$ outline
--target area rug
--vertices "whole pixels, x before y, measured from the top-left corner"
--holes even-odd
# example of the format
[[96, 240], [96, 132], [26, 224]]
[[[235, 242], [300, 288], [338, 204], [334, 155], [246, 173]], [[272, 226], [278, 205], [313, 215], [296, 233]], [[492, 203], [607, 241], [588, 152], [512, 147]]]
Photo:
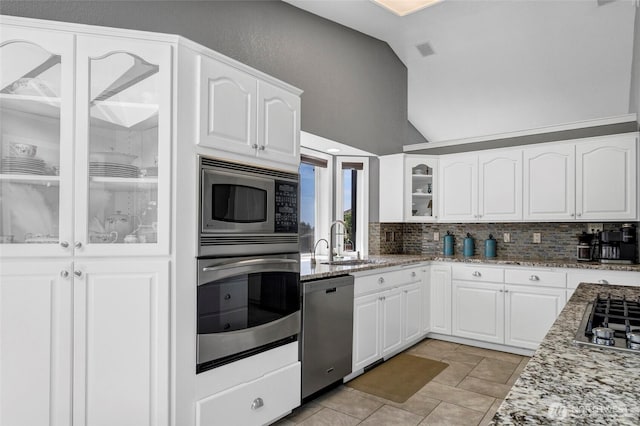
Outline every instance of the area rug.
[[416, 392], [435, 377], [448, 366], [448, 364], [425, 358], [404, 354], [400, 354], [387, 361], [347, 383], [346, 386], [399, 403], [403, 403]]

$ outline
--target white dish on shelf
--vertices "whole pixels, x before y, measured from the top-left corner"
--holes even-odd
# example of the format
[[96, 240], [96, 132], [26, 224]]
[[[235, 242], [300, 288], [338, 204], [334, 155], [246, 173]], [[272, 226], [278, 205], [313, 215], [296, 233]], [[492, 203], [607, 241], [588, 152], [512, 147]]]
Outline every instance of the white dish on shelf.
[[59, 241], [59, 237], [54, 235], [29, 234], [25, 234], [25, 243], [53, 244], [57, 244]]
[[128, 154], [120, 152], [112, 151], [104, 151], [102, 152], [91, 152], [89, 155], [89, 159], [90, 163], [96, 163], [114, 165], [130, 165], [137, 157], [136, 155]]
[[19, 95], [39, 96], [46, 97], [57, 97], [56, 93], [52, 90], [46, 82], [37, 78], [21, 78], [14, 82], [9, 90], [9, 93]]

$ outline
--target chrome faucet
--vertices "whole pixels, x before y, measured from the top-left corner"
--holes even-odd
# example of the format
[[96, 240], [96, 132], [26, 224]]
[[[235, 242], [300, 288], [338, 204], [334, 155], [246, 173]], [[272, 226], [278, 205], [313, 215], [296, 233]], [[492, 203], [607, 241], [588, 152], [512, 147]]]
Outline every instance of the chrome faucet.
[[318, 244], [322, 241], [323, 241], [327, 244], [327, 248], [330, 248], [329, 242], [326, 239], [322, 238], [321, 238], [314, 244], [311, 261], [311, 265], [314, 266], [316, 265], [316, 257], [315, 259], [316, 253], [316, 249]]
[[[345, 229], [346, 229], [346, 224], [344, 221], [340, 220], [335, 220], [335, 221], [331, 223], [330, 230], [330, 237], [329, 258], [329, 263], [332, 263], [334, 260], [334, 255], [333, 251], [335, 247], [334, 228], [334, 227], [337, 223], [342, 224]], [[345, 235], [343, 234], [337, 234], [336, 232], [336, 236], [339, 235]]]

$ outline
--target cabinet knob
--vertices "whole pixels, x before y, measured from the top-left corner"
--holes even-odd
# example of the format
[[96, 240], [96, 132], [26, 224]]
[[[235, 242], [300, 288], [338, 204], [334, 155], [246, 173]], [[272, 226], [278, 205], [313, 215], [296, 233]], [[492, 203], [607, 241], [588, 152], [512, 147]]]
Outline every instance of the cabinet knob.
[[60, 276], [63, 278], [68, 278], [69, 276], [69, 272], [67, 270], [63, 270], [60, 272]]
[[530, 281], [539, 281], [539, 277], [536, 275], [531, 275], [529, 278]]
[[510, 290], [505, 290], [505, 293], [508, 293], [509, 291]]
[[252, 410], [256, 410], [264, 406], [264, 402], [262, 398], [257, 398], [252, 402], [251, 407]]
[[582, 216], [582, 213], [577, 213], [577, 216], [580, 217]]
[[225, 294], [224, 299], [225, 300], [229, 300], [231, 297], [231, 295], [229, 294]]
[[266, 150], [265, 149], [265, 145], [260, 145], [258, 149], [262, 151]]
[[604, 284], [608, 284], [610, 283], [606, 280], [602, 279], [597, 281], [599, 282], [597, 283]]
[[74, 273], [75, 276], [79, 278], [82, 277], [82, 271], [78, 270], [75, 270]]
[[499, 292], [502, 293], [505, 291], [501, 289], [500, 288]]
[[411, 274], [412, 277], [416, 277], [416, 275], [417, 275], [415, 271], [414, 270]]
[[66, 241], [62, 241], [59, 243], [61, 247], [66, 248], [70, 247], [69, 246], [69, 243]]
[[254, 149], [258, 149], [258, 144], [253, 144], [252, 147]]
[[381, 284], [385, 283], [384, 282], [384, 278], [382, 277], [381, 277], [378, 279], [378, 283]]
[[478, 271], [474, 271], [472, 275], [475, 277], [480, 277], [481, 275], [482, 274]]
[[574, 213], [571, 213], [570, 216], [573, 217], [574, 217]]
[[75, 241], [74, 247], [78, 249], [80, 249], [82, 246], [82, 242], [78, 241], [76, 243]]

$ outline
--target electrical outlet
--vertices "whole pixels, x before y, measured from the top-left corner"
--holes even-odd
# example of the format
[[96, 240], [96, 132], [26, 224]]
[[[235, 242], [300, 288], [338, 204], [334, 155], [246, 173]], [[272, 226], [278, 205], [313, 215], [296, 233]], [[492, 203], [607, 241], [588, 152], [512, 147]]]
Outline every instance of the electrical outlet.
[[438, 232], [434, 232], [433, 237], [433, 241], [439, 241], [440, 239], [440, 233]]
[[540, 242], [541, 244], [541, 234], [539, 233], [533, 233], [533, 243], [539, 244]]
[[511, 238], [510, 233], [503, 233], [503, 240], [506, 244], [507, 243], [511, 242]]
[[601, 223], [588, 223], [587, 226], [587, 233], [595, 234], [599, 232], [603, 231], [603, 224]]

